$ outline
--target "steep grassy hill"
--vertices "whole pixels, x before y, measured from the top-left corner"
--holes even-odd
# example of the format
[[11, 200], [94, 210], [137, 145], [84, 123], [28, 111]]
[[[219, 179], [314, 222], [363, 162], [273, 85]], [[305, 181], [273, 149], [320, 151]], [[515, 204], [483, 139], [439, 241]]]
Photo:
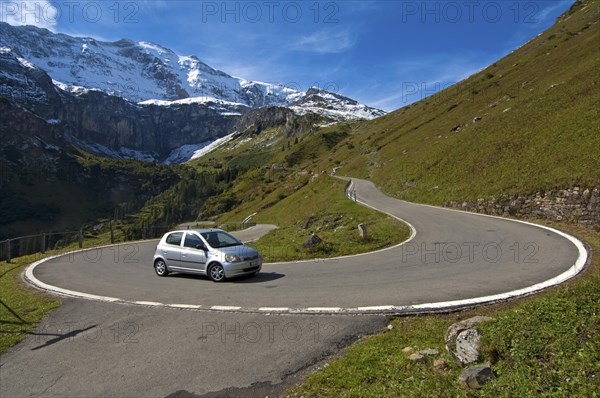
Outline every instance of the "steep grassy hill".
[[468, 79], [433, 96], [373, 121], [354, 126], [350, 135], [333, 148], [329, 157], [318, 163], [321, 168], [330, 168], [339, 163], [339, 173], [371, 179], [388, 193], [409, 200], [442, 204], [448, 200], [474, 199], [508, 193], [528, 193], [540, 190], [563, 189], [574, 185], [597, 186], [600, 182], [600, 1], [585, 1], [576, 3], [553, 27], [519, 49]]
[[[235, 188], [227, 193], [226, 202], [214, 198], [213, 203], [243, 204], [247, 215], [271, 204], [274, 195], [285, 195], [286, 181], [293, 172], [315, 172], [336, 169], [339, 174], [371, 179], [388, 194], [413, 201], [443, 204], [450, 200], [473, 200], [517, 193], [525, 194], [580, 185], [590, 187], [600, 185], [600, 34], [600, 0], [576, 2], [551, 28], [512, 53], [469, 78], [439, 93], [373, 121], [329, 126], [298, 137], [290, 137], [272, 130], [247, 139], [235, 148], [226, 146], [197, 161], [204, 168], [212, 161], [240, 163], [240, 159], [264, 168], [242, 176]], [[267, 178], [269, 174], [283, 174], [273, 166], [286, 168], [282, 177]], [[288, 201], [289, 210], [294, 209], [294, 202]]]

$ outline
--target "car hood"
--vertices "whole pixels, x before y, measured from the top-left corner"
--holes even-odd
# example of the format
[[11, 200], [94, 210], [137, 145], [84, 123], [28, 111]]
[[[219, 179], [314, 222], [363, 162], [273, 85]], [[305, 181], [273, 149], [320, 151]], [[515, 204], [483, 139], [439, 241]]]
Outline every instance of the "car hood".
[[248, 246], [244, 245], [237, 246], [233, 246], [224, 248], [216, 249], [220, 252], [227, 255], [228, 254], [235, 255], [243, 259], [248, 258], [253, 258], [258, 256], [259, 254], [257, 250]]

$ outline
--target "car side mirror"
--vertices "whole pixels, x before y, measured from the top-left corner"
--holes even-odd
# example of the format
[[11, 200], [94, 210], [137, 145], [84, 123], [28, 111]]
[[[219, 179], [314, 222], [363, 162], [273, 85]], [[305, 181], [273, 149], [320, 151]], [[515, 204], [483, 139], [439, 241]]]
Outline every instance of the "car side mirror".
[[206, 246], [202, 244], [197, 244], [195, 248], [199, 250], [207, 251], [208, 250]]

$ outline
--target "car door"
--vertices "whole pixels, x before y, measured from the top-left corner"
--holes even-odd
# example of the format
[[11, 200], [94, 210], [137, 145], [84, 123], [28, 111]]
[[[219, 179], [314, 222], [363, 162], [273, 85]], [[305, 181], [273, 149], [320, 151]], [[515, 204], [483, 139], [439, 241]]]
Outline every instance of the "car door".
[[162, 254], [167, 263], [170, 268], [176, 268], [181, 267], [181, 245], [183, 238], [184, 232], [173, 232], [167, 236], [163, 245], [161, 245]]
[[204, 271], [206, 267], [206, 251], [204, 250], [206, 246], [202, 239], [196, 234], [192, 232], [187, 232], [183, 243], [183, 247], [181, 253], [181, 267], [197, 271]]

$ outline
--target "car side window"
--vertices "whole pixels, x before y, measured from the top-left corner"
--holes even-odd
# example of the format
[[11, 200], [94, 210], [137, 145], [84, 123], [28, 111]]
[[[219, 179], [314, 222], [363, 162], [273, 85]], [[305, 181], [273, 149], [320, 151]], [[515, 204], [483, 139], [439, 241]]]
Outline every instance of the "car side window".
[[184, 243], [184, 247], [192, 248], [196, 249], [199, 245], [205, 246], [202, 240], [196, 235], [192, 233], [187, 233], [186, 236]]
[[183, 238], [183, 233], [181, 232], [176, 232], [167, 236], [167, 237], [165, 242], [168, 244], [178, 246], [181, 244], [182, 236]]

